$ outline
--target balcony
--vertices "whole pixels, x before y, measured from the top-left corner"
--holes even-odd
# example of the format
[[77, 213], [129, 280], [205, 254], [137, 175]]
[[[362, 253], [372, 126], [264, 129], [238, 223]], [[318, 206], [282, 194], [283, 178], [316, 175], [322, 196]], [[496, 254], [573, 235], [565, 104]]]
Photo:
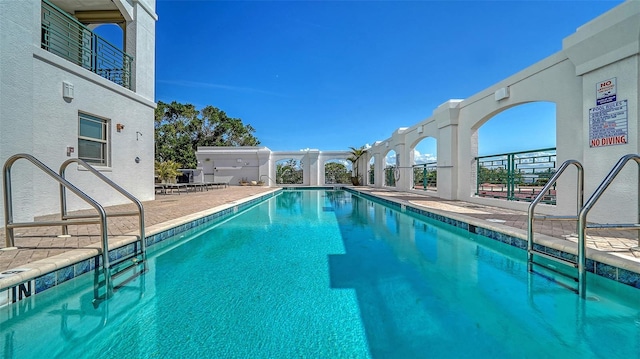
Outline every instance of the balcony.
[[93, 32], [87, 27], [64, 11], [47, 1], [43, 0], [41, 15], [41, 47], [46, 50], [128, 89], [132, 89], [131, 73], [133, 57]]

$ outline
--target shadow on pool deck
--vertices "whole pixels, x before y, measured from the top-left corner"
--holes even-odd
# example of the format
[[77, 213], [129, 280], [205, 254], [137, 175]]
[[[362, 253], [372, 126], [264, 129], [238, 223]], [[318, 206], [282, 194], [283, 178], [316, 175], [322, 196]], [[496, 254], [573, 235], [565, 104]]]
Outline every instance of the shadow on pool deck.
[[[70, 238], [59, 238], [61, 231], [60, 227], [39, 227], [26, 229], [16, 228], [15, 250], [5, 250], [5, 241], [4, 230], [0, 235], [0, 272], [16, 268], [80, 248], [100, 248], [99, 225], [69, 226]], [[499, 231], [525, 233], [527, 229], [527, 213], [460, 201], [451, 201], [414, 193], [398, 192], [375, 188], [357, 187], [361, 191], [409, 204], [439, 213], [464, 219], [485, 221]], [[214, 189], [202, 192], [175, 194], [157, 194], [155, 200], [144, 202], [145, 218], [145, 226], [148, 227], [178, 220], [183, 217], [255, 195], [272, 191], [273, 187], [231, 186], [227, 188]], [[631, 237], [636, 232], [618, 231], [591, 231], [587, 241], [588, 247], [603, 252], [609, 253], [622, 258], [628, 259], [635, 272], [640, 273], [640, 253], [629, 250], [638, 245], [638, 239]], [[578, 242], [576, 238], [570, 235], [575, 233], [575, 221], [536, 221], [536, 233], [568, 241]], [[137, 217], [117, 217], [108, 220], [108, 232], [110, 236], [136, 235], [138, 229]], [[134, 209], [129, 205], [107, 207], [107, 213]], [[53, 219], [56, 215], [37, 218], [41, 220], [46, 218]]]

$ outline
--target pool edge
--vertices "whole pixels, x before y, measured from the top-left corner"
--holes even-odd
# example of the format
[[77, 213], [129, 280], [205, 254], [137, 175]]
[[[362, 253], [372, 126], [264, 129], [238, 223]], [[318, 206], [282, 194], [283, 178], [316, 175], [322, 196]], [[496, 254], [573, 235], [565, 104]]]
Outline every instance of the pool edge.
[[[403, 212], [410, 212], [466, 230], [472, 233], [481, 235], [490, 239], [495, 240], [526, 251], [527, 245], [527, 235], [525, 231], [496, 223], [489, 223], [473, 217], [438, 210], [430, 208], [427, 210], [423, 207], [418, 206], [407, 201], [379, 197], [367, 192], [348, 187], [343, 187], [347, 191], [392, 207]], [[635, 288], [640, 289], [640, 263], [608, 253], [601, 252], [591, 248], [586, 248], [587, 260], [586, 270], [591, 273]], [[567, 241], [541, 234], [536, 234], [536, 248], [546, 252], [552, 252], [556, 255], [568, 258], [575, 258], [578, 252], [577, 243]]]
[[[52, 288], [69, 280], [91, 272], [100, 267], [101, 263], [101, 251], [100, 244], [96, 243], [85, 247], [76, 249], [5, 271], [5, 272], [20, 271], [14, 274], [0, 279], [0, 307], [26, 299]], [[226, 215], [237, 213], [275, 196], [283, 190], [280, 188], [276, 188], [268, 192], [254, 195], [215, 207], [147, 227], [145, 238], [147, 248], [159, 243], [166, 239], [183, 232]], [[109, 253], [110, 260], [116, 260], [133, 253], [139, 241], [135, 231], [126, 235], [110, 237], [109, 242], [110, 246]]]

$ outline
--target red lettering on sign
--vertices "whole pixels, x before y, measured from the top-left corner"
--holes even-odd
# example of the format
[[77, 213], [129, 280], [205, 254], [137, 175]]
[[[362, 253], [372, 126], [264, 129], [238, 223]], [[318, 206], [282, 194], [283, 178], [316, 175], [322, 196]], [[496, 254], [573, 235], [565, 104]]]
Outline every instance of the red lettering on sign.
[[627, 143], [627, 139], [625, 135], [624, 135], [619, 136], [607, 137], [599, 139], [594, 139], [590, 141], [590, 147], [606, 146], [610, 145], [625, 144]]

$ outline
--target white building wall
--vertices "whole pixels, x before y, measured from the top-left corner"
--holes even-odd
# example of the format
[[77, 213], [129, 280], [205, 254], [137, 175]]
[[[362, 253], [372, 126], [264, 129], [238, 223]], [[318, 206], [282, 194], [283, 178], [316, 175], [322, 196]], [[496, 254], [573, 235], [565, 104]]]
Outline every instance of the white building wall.
[[[145, 84], [143, 93], [137, 93], [124, 88], [62, 58], [41, 49], [40, 0], [24, 1], [0, 1], [0, 94], [0, 161], [3, 165], [7, 158], [20, 152], [33, 155], [56, 172], [62, 162], [71, 157], [77, 157], [78, 145], [78, 111], [109, 119], [110, 153], [110, 166], [99, 170], [143, 201], [153, 199], [154, 155], [154, 108], [153, 79], [154, 61], [139, 65], [143, 72], [137, 74], [136, 82]], [[28, 221], [39, 215], [59, 212], [59, 197], [57, 184], [25, 160], [20, 160], [12, 167], [12, 177], [14, 221]], [[107, 189], [87, 171], [80, 171], [72, 164], [65, 174], [76, 186], [104, 205], [127, 203], [126, 199]], [[154, 17], [147, 12], [136, 13], [138, 24], [145, 24], [143, 45], [138, 37], [137, 46], [151, 52], [151, 56], [140, 50], [136, 61], [153, 59], [155, 38]], [[74, 98], [65, 100], [62, 95], [63, 80], [74, 86]], [[69, 210], [88, 208], [87, 204], [69, 194]], [[74, 147], [74, 152], [68, 157], [66, 147]], [[4, 226], [4, 209], [0, 212], [1, 226]], [[121, 132], [115, 131], [118, 123], [125, 126]]]
[[145, 98], [154, 99], [155, 85], [155, 24], [158, 18], [155, 13], [155, 1], [151, 0], [144, 0], [142, 1], [134, 1], [131, 11], [133, 12], [134, 16], [133, 20], [127, 23], [126, 30], [126, 42], [127, 52], [134, 57], [133, 69], [134, 91]]
[[269, 161], [271, 152], [267, 147], [229, 147], [207, 146], [205, 147], [198, 147], [196, 154], [199, 169], [201, 167], [204, 174], [204, 182], [217, 183], [227, 183], [230, 185], [239, 185], [240, 181], [244, 179], [250, 182], [263, 180], [265, 184], [269, 184], [269, 174], [271, 170], [271, 165]]
[[347, 151], [321, 151], [317, 150], [299, 151], [281, 151], [273, 152], [265, 147], [212, 147], [198, 147], [196, 154], [199, 168], [203, 170], [205, 182], [222, 182], [238, 186], [241, 179], [246, 179], [250, 182], [262, 180], [268, 186], [276, 186], [276, 165], [277, 161], [293, 159], [303, 163], [303, 186], [321, 186], [325, 184], [325, 176], [324, 167], [327, 161], [333, 159], [347, 159], [351, 154]]
[[[582, 161], [585, 168], [585, 193], [592, 194], [620, 157], [627, 154], [640, 152], [638, 133], [638, 102], [640, 95], [638, 90], [640, 74], [639, 68], [640, 36], [640, 1], [628, 1], [582, 26], [573, 34], [563, 41], [563, 50], [575, 65], [575, 75], [582, 79], [581, 93], [583, 100], [581, 108], [581, 116], [584, 120], [580, 129], [584, 133], [575, 147], [583, 151]], [[613, 78], [617, 79], [617, 101], [627, 100], [628, 136], [628, 143], [603, 147], [590, 147], [589, 138], [589, 109], [596, 106], [596, 87], [598, 83]], [[588, 219], [601, 218], [609, 222], [638, 223], [638, 165], [632, 161], [628, 163], [590, 212]]]

